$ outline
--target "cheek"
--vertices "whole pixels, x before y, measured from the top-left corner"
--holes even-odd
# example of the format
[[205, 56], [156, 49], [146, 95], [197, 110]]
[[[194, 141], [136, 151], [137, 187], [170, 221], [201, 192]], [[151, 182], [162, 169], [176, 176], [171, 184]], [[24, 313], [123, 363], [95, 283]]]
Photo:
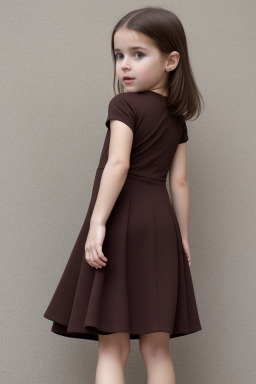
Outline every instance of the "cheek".
[[151, 59], [153, 58], [148, 57], [144, 57], [143, 60], [142, 60], [137, 64], [139, 64], [138, 66], [143, 72], [143, 70], [148, 72], [154, 70], [156, 64], [154, 60]]
[[140, 63], [142, 65], [138, 65], [136, 68], [136, 72], [140, 74], [141, 77], [147, 79], [145, 78], [149, 78], [153, 76], [154, 76], [155, 70], [154, 64], [153, 64], [151, 60], [144, 61]]

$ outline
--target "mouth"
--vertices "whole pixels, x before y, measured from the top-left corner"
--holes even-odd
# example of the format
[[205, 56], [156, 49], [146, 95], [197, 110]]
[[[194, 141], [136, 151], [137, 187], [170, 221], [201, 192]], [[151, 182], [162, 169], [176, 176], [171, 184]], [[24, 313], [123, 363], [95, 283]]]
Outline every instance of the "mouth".
[[124, 76], [123, 79], [124, 82], [129, 83], [133, 81], [135, 79], [127, 76]]

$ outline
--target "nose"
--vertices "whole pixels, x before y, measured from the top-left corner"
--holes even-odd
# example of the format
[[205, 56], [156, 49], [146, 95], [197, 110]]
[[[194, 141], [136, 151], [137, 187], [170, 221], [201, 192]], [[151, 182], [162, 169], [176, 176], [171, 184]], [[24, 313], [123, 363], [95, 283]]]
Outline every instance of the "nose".
[[124, 58], [121, 64], [121, 68], [124, 69], [128, 68], [129, 70], [130, 66], [129, 60]]

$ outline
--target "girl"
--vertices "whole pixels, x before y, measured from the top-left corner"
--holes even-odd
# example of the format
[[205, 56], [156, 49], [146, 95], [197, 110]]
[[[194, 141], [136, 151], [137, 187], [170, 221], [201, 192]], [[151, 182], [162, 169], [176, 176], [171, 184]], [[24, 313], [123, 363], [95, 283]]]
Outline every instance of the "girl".
[[[201, 112], [200, 93], [195, 83], [189, 61], [185, 34], [181, 23], [175, 14], [160, 7], [147, 7], [130, 12], [119, 21], [113, 30], [111, 46], [114, 62], [114, 93], [116, 76], [118, 81], [118, 92], [109, 103], [106, 123], [107, 131], [94, 181], [91, 198], [85, 219], [67, 264], [44, 317], [53, 321], [52, 332], [65, 336], [98, 341], [98, 357], [95, 384], [124, 384], [124, 368], [129, 355], [130, 339], [139, 339], [140, 351], [147, 370], [148, 383], [175, 384], [175, 374], [169, 350], [169, 340], [201, 330], [190, 269], [191, 257], [188, 240], [189, 188], [186, 172], [187, 132], [186, 120]], [[166, 185], [168, 171], [172, 203], [169, 197]]]

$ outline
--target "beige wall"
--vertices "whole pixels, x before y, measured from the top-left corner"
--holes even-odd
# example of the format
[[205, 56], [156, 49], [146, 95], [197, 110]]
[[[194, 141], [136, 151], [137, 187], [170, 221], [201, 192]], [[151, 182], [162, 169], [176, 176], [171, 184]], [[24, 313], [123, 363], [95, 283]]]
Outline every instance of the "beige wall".
[[[1, 133], [1, 249], [1, 383], [20, 384], [41, 383], [45, 384], [94, 383], [98, 343], [61, 337], [50, 332], [51, 323], [43, 315], [66, 263], [84, 219], [88, 204], [95, 172], [106, 131], [105, 122], [108, 103], [112, 95], [112, 63], [110, 53], [110, 37], [113, 26], [124, 13], [139, 7], [157, 4], [176, 12], [184, 26], [187, 36], [191, 61], [198, 85], [205, 99], [206, 108], [198, 120], [188, 122], [189, 135], [188, 150], [188, 171], [191, 192], [190, 243], [192, 258], [191, 269], [203, 332], [171, 340], [170, 345], [179, 384], [252, 384], [256, 382], [255, 359], [255, 288], [255, 171], [256, 167], [255, 98], [256, 59], [255, 48], [255, 17], [256, 7], [254, 1], [163, 1], [159, 2], [137, 1], [67, 1], [63, 0], [19, 1], [0, 1], [1, 77], [1, 111], [0, 115]], [[133, 340], [126, 370], [127, 383], [146, 383], [146, 375], [137, 340]]]

